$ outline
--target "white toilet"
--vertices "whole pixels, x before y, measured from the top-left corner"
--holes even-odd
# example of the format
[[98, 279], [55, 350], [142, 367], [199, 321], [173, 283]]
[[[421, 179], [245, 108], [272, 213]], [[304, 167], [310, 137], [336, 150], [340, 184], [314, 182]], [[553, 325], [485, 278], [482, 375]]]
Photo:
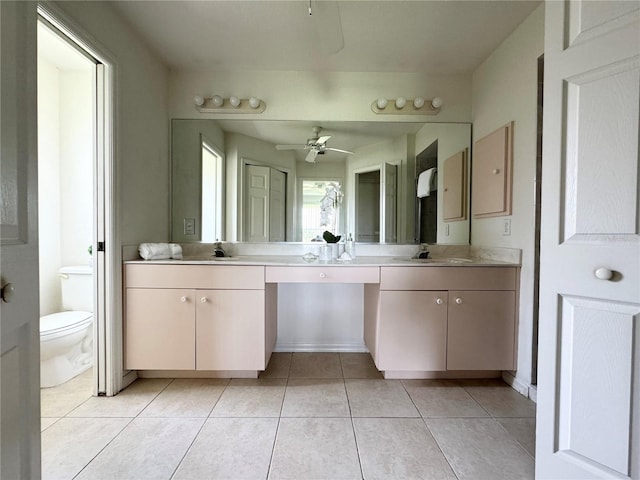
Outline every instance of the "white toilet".
[[71, 266], [60, 268], [63, 312], [48, 315], [40, 318], [41, 387], [52, 387], [63, 383], [67, 381], [91, 367], [93, 362], [93, 280], [91, 267], [85, 266]]

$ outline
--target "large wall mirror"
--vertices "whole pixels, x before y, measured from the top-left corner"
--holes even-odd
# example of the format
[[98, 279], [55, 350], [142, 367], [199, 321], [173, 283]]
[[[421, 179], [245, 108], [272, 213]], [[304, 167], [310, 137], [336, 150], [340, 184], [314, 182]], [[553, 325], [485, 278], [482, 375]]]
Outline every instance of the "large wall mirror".
[[206, 120], [174, 119], [171, 123], [171, 154], [172, 168], [171, 191], [172, 242], [249, 241], [253, 242], [280, 241], [306, 242], [320, 239], [325, 229], [340, 235], [352, 234], [357, 241], [375, 243], [414, 243], [469, 244], [469, 149], [471, 138], [471, 124], [236, 120]]

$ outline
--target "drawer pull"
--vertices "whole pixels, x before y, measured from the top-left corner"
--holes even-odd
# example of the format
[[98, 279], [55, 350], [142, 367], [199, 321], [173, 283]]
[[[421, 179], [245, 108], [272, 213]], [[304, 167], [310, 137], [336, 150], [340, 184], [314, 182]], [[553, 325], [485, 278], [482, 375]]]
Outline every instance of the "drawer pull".
[[460, 299], [459, 297], [455, 299], [455, 303], [458, 304], [458, 305], [463, 303], [461, 297]]
[[602, 280], [609, 280], [613, 277], [613, 273], [611, 270], [604, 267], [603, 267], [596, 269], [594, 273], [596, 278]]
[[201, 303], [206, 303], [208, 301], [207, 297], [203, 297], [200, 299]]
[[436, 300], [436, 304], [441, 305], [444, 303], [442, 298], [437, 298]]
[[180, 299], [180, 300], [182, 303], [186, 303], [188, 299], [187, 298], [186, 296], [182, 296]]
[[320, 274], [320, 278], [324, 278], [323, 279], [327, 277], [326, 273], [322, 272]]
[[498, 175], [496, 174], [500, 173], [500, 170], [498, 169], [493, 169], [492, 173]]

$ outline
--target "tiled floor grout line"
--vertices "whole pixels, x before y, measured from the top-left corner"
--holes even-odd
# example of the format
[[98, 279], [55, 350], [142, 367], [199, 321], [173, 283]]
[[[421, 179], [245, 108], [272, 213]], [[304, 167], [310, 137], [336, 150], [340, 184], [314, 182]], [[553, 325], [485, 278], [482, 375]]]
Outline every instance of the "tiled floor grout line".
[[[281, 404], [277, 423], [270, 455], [266, 478], [265, 480], [269, 479], [271, 472], [272, 464], [276, 446], [281, 421], [282, 417], [282, 413], [286, 396], [286, 393], [289, 381], [289, 374], [291, 367], [291, 363], [290, 361], [286, 380]], [[292, 355], [291, 360], [292, 362]]]
[[[203, 418], [203, 422], [187, 448], [186, 449], [180, 460], [169, 477], [169, 480], [173, 479], [175, 475], [184, 461], [189, 452], [207, 423], [208, 417], [207, 418]], [[176, 417], [169, 417], [172, 418], [178, 418]]]

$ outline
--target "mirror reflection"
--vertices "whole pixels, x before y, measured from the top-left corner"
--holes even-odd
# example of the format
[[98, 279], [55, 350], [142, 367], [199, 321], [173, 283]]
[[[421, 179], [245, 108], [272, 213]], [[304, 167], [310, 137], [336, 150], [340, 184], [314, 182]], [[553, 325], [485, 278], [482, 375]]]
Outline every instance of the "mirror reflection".
[[298, 121], [173, 119], [172, 124], [172, 177], [171, 186], [172, 242], [252, 241], [313, 241], [321, 239], [325, 229], [344, 237], [351, 233], [358, 242], [467, 244], [469, 240], [468, 152], [471, 132], [470, 124], [367, 122], [318, 122]]

